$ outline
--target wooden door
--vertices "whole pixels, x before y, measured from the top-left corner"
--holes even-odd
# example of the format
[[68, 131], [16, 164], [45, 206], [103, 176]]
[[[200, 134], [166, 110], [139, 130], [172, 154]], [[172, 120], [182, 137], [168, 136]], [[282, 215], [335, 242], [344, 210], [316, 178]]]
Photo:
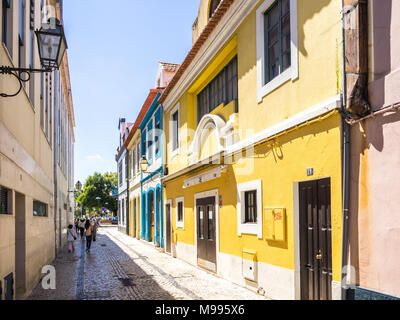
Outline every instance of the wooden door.
[[166, 206], [166, 252], [171, 253], [171, 206], [172, 205], [168, 204]]
[[330, 178], [320, 180], [305, 182], [300, 184], [300, 244], [301, 282], [301, 299], [308, 300], [332, 300], [331, 288], [332, 278], [332, 249], [331, 202], [331, 193]]
[[[199, 199], [196, 201], [197, 225], [197, 238], [198, 258], [199, 264], [205, 267], [216, 271], [216, 218], [215, 197], [208, 197], [210, 198]], [[206, 264], [202, 263], [206, 261]]]

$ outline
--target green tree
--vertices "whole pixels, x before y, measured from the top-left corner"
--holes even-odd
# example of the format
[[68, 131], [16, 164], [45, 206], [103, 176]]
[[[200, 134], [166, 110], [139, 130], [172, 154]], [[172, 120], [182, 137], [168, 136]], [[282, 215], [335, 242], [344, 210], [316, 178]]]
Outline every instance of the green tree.
[[[117, 212], [117, 200], [112, 194], [113, 189], [117, 187], [117, 173], [110, 173], [108, 172], [102, 175], [96, 171], [93, 175], [88, 177], [85, 183], [82, 191], [75, 194], [78, 207], [82, 208], [86, 208], [88, 210], [97, 211], [98, 203], [101, 211], [102, 206], [103, 207], [115, 213]], [[99, 202], [95, 199], [98, 197], [102, 198]]]

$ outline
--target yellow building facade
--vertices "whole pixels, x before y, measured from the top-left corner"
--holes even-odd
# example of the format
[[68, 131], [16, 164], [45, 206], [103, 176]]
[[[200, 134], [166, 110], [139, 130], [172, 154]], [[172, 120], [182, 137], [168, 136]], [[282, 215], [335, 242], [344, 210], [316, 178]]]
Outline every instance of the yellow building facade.
[[164, 126], [166, 133], [165, 163], [169, 169], [163, 180], [166, 251], [179, 258], [274, 299], [340, 299], [342, 219], [342, 188], [341, 117], [339, 111], [342, 104], [342, 27], [340, 2], [331, 0], [255, 0], [217, 1], [201, 0], [198, 18], [193, 26], [193, 49], [160, 99], [164, 109]]
[[[17, 95], [13, 97], [0, 97], [0, 290], [0, 299], [22, 299], [28, 296], [37, 285], [42, 277], [42, 267], [52, 263], [59, 249], [66, 243], [66, 229], [69, 222], [73, 218], [74, 200], [72, 195], [74, 164], [73, 157], [75, 124], [67, 55], [65, 55], [59, 70], [47, 73], [33, 73]], [[0, 46], [0, 65], [4, 66], [40, 69], [40, 63], [34, 31], [41, 27], [41, 12], [47, 7], [52, 16], [62, 17], [60, 7], [53, 1], [34, 2], [13, 0], [0, 8], [0, 32], [3, 36]], [[11, 95], [18, 92], [19, 84], [15, 78], [4, 74], [0, 76], [0, 92]]]
[[140, 239], [140, 216], [141, 211], [140, 207], [141, 197], [141, 173], [139, 165], [140, 158], [140, 154], [141, 138], [140, 129], [134, 127], [132, 130], [132, 137], [127, 139], [128, 144], [127, 149], [129, 153], [129, 219], [130, 226], [129, 227], [129, 235], [135, 238]]

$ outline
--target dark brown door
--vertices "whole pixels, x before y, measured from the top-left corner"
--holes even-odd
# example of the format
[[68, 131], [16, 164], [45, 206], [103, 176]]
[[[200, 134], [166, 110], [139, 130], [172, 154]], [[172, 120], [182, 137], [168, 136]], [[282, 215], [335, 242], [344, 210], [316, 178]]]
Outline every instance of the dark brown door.
[[166, 252], [171, 253], [171, 206], [172, 205], [168, 204], [166, 206]]
[[215, 197], [208, 197], [210, 198], [199, 199], [196, 201], [197, 213], [197, 237], [198, 255], [198, 259], [211, 263], [209, 266], [213, 265], [212, 269], [215, 269], [216, 265], [216, 218]]
[[331, 290], [332, 276], [332, 243], [331, 238], [332, 234], [331, 219], [331, 191], [330, 178], [320, 180], [305, 182], [300, 184], [300, 246], [301, 280], [301, 299], [308, 300], [332, 300]]

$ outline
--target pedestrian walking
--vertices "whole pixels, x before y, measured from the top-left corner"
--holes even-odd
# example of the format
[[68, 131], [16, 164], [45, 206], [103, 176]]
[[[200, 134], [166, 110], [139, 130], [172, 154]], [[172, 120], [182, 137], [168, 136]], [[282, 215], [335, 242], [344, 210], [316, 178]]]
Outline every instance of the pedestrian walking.
[[89, 218], [86, 222], [85, 226], [86, 246], [86, 251], [89, 252], [90, 252], [91, 244], [92, 240], [93, 226], [91, 224]]
[[77, 218], [74, 223], [76, 232], [78, 235], [80, 231], [79, 226], [79, 219]]
[[93, 232], [93, 242], [96, 242], [96, 239], [98, 226], [96, 217], [95, 216], [92, 220]]
[[84, 236], [85, 226], [85, 221], [86, 220], [83, 219], [79, 220], [79, 228], [81, 237], [81, 241], [82, 240]]
[[74, 242], [77, 238], [77, 234], [72, 223], [72, 221], [68, 227], [67, 232], [68, 251], [70, 253], [75, 251]]

